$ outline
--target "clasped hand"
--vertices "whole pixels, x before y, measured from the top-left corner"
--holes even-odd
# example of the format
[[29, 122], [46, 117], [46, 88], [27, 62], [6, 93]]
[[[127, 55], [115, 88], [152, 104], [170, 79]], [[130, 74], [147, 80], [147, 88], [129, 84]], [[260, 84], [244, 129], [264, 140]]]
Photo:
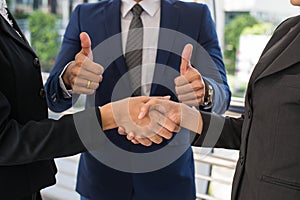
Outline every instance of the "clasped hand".
[[132, 141], [135, 144], [141, 144], [147, 146], [151, 146], [152, 142], [158, 144], [162, 142], [163, 138], [170, 139], [174, 132], [179, 132], [181, 126], [183, 127], [200, 134], [202, 130], [202, 119], [200, 113], [196, 110], [184, 104], [171, 101], [166, 98], [152, 97], [136, 97], [134, 98], [130, 98], [112, 103], [112, 109], [115, 114], [114, 115], [115, 122], [119, 127], [119, 134], [123, 135], [127, 135], [127, 139]]
[[[148, 126], [148, 129], [152, 128], [152, 133], [151, 137], [146, 137], [148, 134], [141, 135], [137, 133], [141, 130], [135, 129], [128, 129], [120, 124], [118, 131], [120, 135], [126, 135], [127, 139], [136, 144], [142, 144], [148, 146], [153, 142], [157, 144], [162, 142], [163, 138], [170, 139], [172, 135], [165, 133], [170, 132], [178, 132], [180, 126], [201, 134], [202, 126], [202, 120], [199, 112], [187, 106], [199, 106], [204, 102], [205, 90], [205, 83], [200, 73], [194, 68], [192, 66], [190, 61], [192, 56], [193, 46], [188, 44], [183, 48], [180, 70], [180, 75], [174, 80], [176, 93], [181, 104], [159, 98], [151, 99], [141, 108], [141, 112], [137, 118], [140, 120], [147, 116], [150, 117], [151, 125], [154, 127]], [[159, 135], [161, 134], [153, 135], [153, 133], [163, 132], [165, 134]]]
[[172, 138], [173, 132], [179, 132], [179, 122], [175, 117], [166, 118], [164, 115], [166, 111], [164, 107], [158, 105], [154, 105], [159, 101], [166, 102], [171, 102], [168, 97], [135, 97], [131, 98], [128, 98], [114, 102], [109, 105], [102, 107], [101, 113], [109, 113], [103, 109], [110, 110], [113, 120], [110, 126], [108, 122], [103, 124], [104, 129], [109, 129], [115, 127], [121, 127], [124, 132], [128, 133], [127, 138], [134, 137], [143, 145], [148, 146], [152, 144], [152, 142], [158, 144], [162, 142], [163, 138], [168, 139]]

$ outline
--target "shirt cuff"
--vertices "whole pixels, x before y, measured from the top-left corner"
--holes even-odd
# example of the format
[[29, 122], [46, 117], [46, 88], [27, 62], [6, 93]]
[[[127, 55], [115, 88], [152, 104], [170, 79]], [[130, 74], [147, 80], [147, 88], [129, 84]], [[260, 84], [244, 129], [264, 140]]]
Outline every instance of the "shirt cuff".
[[69, 65], [71, 62], [69, 62], [64, 68], [59, 77], [59, 83], [61, 88], [63, 92], [63, 97], [67, 99], [70, 98], [72, 98], [72, 90], [67, 90], [62, 78], [62, 76], [66, 69]]

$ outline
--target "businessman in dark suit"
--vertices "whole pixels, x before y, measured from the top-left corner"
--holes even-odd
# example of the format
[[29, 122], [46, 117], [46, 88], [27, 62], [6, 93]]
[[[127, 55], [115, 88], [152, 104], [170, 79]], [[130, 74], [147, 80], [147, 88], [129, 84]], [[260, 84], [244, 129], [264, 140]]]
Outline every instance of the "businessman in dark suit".
[[[81, 92], [76, 90], [77, 84], [70, 80], [79, 73], [73, 73], [76, 66], [72, 61], [76, 53], [80, 48], [79, 33], [85, 31], [91, 36], [93, 50], [98, 51], [97, 47], [122, 31], [127, 31], [130, 26], [130, 21], [134, 19], [135, 11], [131, 12], [137, 1], [142, 9], [140, 16], [144, 28], [152, 27], [169, 29], [187, 36], [191, 39], [187, 40], [167, 34], [160, 30], [151, 32], [150, 36], [144, 35], [144, 42], [154, 44], [156, 50], [147, 54], [143, 49], [143, 63], [157, 63], [157, 65], [145, 73], [142, 68], [141, 79], [152, 83], [151, 87], [142, 85], [140, 94], [155, 96], [171, 95], [172, 100], [177, 100], [174, 90], [174, 79], [179, 75], [180, 53], [187, 42], [197, 43], [208, 52], [214, 66], [207, 70], [202, 57], [195, 53], [192, 59], [194, 65], [200, 72], [202, 76], [197, 77], [203, 84], [199, 90], [201, 99], [196, 103], [210, 106], [212, 110], [218, 113], [223, 113], [229, 105], [230, 95], [220, 49], [212, 19], [206, 5], [193, 3], [188, 3], [172, 0], [153, 1], [145, 0], [141, 1], [125, 0], [110, 0], [92, 4], [79, 5], [75, 10], [71, 18], [65, 34], [61, 50], [46, 85], [46, 95], [50, 109], [57, 111], [62, 111], [72, 106], [72, 97]], [[80, 161], [77, 186], [77, 190], [81, 195], [90, 199], [105, 199], [109, 200], [120, 199], [188, 199], [195, 199], [194, 170], [192, 152], [189, 147], [181, 157], [165, 168], [151, 172], [137, 174], [118, 171], [104, 165], [88, 153], [82, 154]], [[113, 41], [110, 47], [100, 50], [103, 54], [107, 53], [107, 58], [101, 54], [93, 57], [100, 57], [99, 63], [104, 66], [105, 70], [102, 81], [94, 96], [87, 96], [87, 106], [94, 106], [92, 102], [100, 106], [111, 101], [114, 90], [118, 82], [128, 70], [129, 59], [125, 52], [127, 36], [117, 35], [117, 41]], [[147, 148], [130, 144], [125, 138], [118, 135], [116, 130], [106, 132], [108, 138], [116, 145], [126, 150], [136, 152], [149, 152], [157, 150], [169, 143], [165, 140], [159, 145], [153, 145]], [[215, 92], [213, 98], [205, 98], [212, 101], [204, 103], [204, 88], [209, 88]], [[119, 56], [106, 66], [104, 61], [111, 59], [108, 55], [116, 52]], [[130, 80], [122, 80], [121, 85], [128, 91]], [[178, 73], [171, 73], [165, 67], [161, 68], [159, 64], [168, 66]], [[116, 97], [120, 99], [129, 96], [133, 93], [129, 92]], [[167, 43], [169, 49], [159, 49]], [[86, 81], [84, 86], [89, 87], [92, 83]], [[119, 89], [117, 93], [121, 93], [125, 90]], [[199, 46], [195, 52], [201, 51]]]
[[[300, 58], [299, 54], [300, 46], [300, 15], [286, 20], [279, 25], [265, 48], [251, 76], [248, 86], [245, 99], [245, 111], [241, 118], [230, 118], [204, 112], [198, 113], [197, 119], [199, 119], [198, 130], [193, 127], [185, 127], [200, 134], [194, 140], [193, 145], [198, 146], [213, 146], [221, 148], [235, 149], [240, 151], [232, 188], [232, 200], [282, 200], [280, 199], [293, 200], [300, 199], [300, 133]], [[177, 103], [164, 101], [160, 100], [152, 103], [150, 101], [147, 106], [143, 108], [143, 113], [147, 113], [151, 105], [157, 105], [164, 106], [166, 116], [172, 116], [176, 119], [181, 119], [181, 105]], [[209, 130], [210, 123], [217, 124], [224, 126], [220, 134]], [[294, 5], [300, 6], [300, 0], [293, 0], [290, 2]], [[216, 137], [216, 140], [207, 139]], [[177, 121], [176, 124], [183, 123]]]

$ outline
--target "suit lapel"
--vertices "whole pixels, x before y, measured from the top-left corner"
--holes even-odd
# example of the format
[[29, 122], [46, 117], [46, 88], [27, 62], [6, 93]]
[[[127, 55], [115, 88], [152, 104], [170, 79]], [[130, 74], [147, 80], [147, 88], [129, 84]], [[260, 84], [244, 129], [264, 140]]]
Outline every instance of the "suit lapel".
[[[8, 12], [9, 16], [13, 23], [13, 28], [7, 23], [5, 19], [1, 16], [0, 23], [1, 28], [2, 26], [2, 31], [5, 32], [19, 44], [23, 47], [25, 48], [35, 55], [36, 55], [32, 48], [30, 46], [25, 37], [22, 33], [22, 32], [18, 26], [16, 21], [14, 19], [9, 11]], [[21, 37], [17, 34], [19, 33], [22, 37]], [[18, 33], [16, 32], [17, 30], [18, 32]]]
[[283, 52], [277, 57], [276, 58], [270, 65], [257, 79], [258, 80], [267, 76], [273, 74], [277, 72], [285, 69], [289, 67], [298, 62], [300, 62], [300, 58], [297, 51], [294, 50], [300, 50], [300, 32], [299, 34], [300, 23], [296, 26], [298, 26], [298, 30], [294, 29], [293, 31], [297, 32], [297, 35], [296, 36]]
[[[160, 29], [157, 54], [156, 63], [166, 66], [167, 66], [168, 61], [176, 36], [175, 34], [171, 35], [167, 33], [169, 33], [169, 31], [164, 31], [164, 29], [177, 30], [178, 28], [179, 16], [179, 11], [175, 4], [173, 4], [177, 1], [171, 0], [162, 0], [161, 3], [161, 16]], [[165, 75], [165, 67], [157, 67], [156, 66], [154, 75], [153, 80], [158, 83], [162, 80]], [[151, 89], [151, 93], [154, 93], [156, 89], [157, 85], [158, 84], [154, 84]]]
[[107, 34], [107, 38], [109, 38], [115, 35], [117, 35], [113, 38], [117, 41], [113, 41], [113, 43], [115, 51], [119, 51], [114, 53], [117, 55], [122, 55], [120, 59], [115, 60], [115, 63], [119, 72], [123, 74], [127, 72], [127, 67], [124, 56], [123, 55], [122, 47], [122, 43], [121, 26], [121, 14], [120, 10], [121, 4], [120, 0], [114, 0], [116, 1], [111, 0], [104, 10], [105, 22], [105, 29]]
[[300, 61], [300, 58], [295, 51], [295, 49], [300, 49], [300, 35], [299, 33], [300, 29], [299, 16], [287, 23], [287, 25], [278, 31], [270, 41], [266, 48], [253, 72], [252, 76], [250, 81], [254, 81], [256, 82], [261, 79], [272, 74], [287, 68], [295, 63]]
[[290, 27], [292, 27], [296, 25], [298, 21], [299, 20], [287, 20], [289, 21], [281, 22], [285, 24], [283, 25], [278, 27], [275, 31], [272, 37], [266, 46], [262, 53], [262, 55], [266, 55], [264, 54], [271, 48], [285, 35], [289, 32]]

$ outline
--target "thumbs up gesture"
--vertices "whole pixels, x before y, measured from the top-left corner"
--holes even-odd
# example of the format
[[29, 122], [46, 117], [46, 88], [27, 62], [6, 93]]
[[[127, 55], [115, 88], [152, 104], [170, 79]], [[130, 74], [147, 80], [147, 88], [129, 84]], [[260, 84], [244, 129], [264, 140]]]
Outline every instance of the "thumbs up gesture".
[[99, 84], [102, 80], [102, 76], [104, 69], [102, 66], [94, 62], [93, 61], [93, 57], [91, 47], [91, 42], [90, 38], [88, 34], [84, 32], [80, 33], [81, 48], [82, 48], [80, 52], [75, 55], [75, 60], [69, 63], [67, 67], [62, 76], [63, 81], [67, 89], [71, 89], [73, 93], [82, 94], [93, 94], [99, 86]]
[[174, 80], [175, 84], [175, 90], [178, 96], [179, 101], [180, 101], [185, 104], [191, 106], [198, 106], [202, 104], [203, 104], [204, 100], [205, 92], [205, 84], [200, 73], [199, 73], [197, 69], [193, 68], [190, 62], [192, 54], [193, 48], [192, 44], [187, 44], [184, 48], [182, 54], [182, 56], [180, 68], [180, 76], [179, 76]]

